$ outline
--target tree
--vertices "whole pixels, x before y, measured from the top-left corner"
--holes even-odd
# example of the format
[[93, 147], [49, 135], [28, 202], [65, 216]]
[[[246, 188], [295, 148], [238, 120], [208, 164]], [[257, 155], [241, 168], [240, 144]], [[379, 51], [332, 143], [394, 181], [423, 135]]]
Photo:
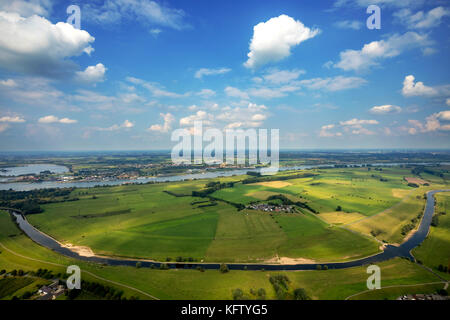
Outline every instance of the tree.
[[220, 271], [221, 273], [225, 273], [229, 272], [229, 269], [227, 265], [225, 264], [221, 264], [220, 267]]
[[74, 300], [81, 292], [81, 290], [77, 289], [71, 289], [73, 290], [69, 290], [68, 295], [68, 299], [70, 300]]
[[33, 295], [32, 292], [26, 291], [28, 292], [26, 292], [22, 295], [22, 299], [28, 299]]
[[258, 288], [257, 294], [259, 298], [259, 299], [264, 300], [266, 297], [266, 292], [264, 288], [260, 288], [259, 290]]
[[448, 292], [447, 290], [442, 288], [443, 289], [439, 289], [437, 292], [439, 295], [444, 296], [448, 296]]
[[141, 268], [142, 267], [142, 263], [141, 262], [137, 262], [136, 264], [136, 268]]
[[437, 227], [439, 223], [439, 219], [438, 215], [434, 215], [432, 218], [431, 224], [433, 227]]
[[310, 298], [307, 294], [306, 291], [302, 288], [298, 288], [294, 290], [294, 299], [297, 300], [310, 300]]
[[233, 299], [234, 300], [242, 300], [243, 296], [244, 295], [242, 290], [238, 288], [236, 289], [234, 289], [232, 293]]
[[342, 211], [342, 208], [339, 204], [336, 209], [336, 211]]

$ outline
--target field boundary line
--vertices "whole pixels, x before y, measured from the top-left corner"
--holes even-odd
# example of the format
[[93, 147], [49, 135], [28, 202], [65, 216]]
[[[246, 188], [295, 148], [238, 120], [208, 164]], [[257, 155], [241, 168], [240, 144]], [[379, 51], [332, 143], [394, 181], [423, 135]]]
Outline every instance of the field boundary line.
[[[393, 285], [379, 288], [382, 289], [384, 289], [400, 287], [411, 287], [425, 285], [429, 285], [440, 284], [447, 285], [448, 283], [448, 281], [440, 281], [438, 282], [421, 283], [417, 284], [401, 285]], [[353, 297], [369, 292], [376, 291], [374, 290], [365, 290], [349, 296], [344, 299], [344, 300], [348, 300]]]
[[[100, 280], [124, 287], [142, 294], [151, 298], [155, 300], [161, 300], [141, 290], [121, 283], [101, 277], [89, 271], [84, 270], [80, 270], [94, 277]], [[38, 262], [52, 265], [60, 267], [67, 267], [67, 266], [51, 262], [41, 260], [25, 256], [15, 252], [12, 250], [8, 248], [1, 242], [0, 241], [0, 246], [4, 249], [11, 253], [22, 258]]]

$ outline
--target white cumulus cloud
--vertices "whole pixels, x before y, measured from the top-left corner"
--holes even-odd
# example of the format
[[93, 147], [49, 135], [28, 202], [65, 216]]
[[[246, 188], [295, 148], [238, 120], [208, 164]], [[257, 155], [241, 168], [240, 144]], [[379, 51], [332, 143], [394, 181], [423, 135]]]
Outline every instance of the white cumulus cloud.
[[181, 118], [179, 122], [180, 126], [189, 126], [193, 125], [195, 121], [202, 121], [203, 123], [204, 124], [209, 125], [213, 119], [213, 116], [205, 111], [200, 110], [195, 113], [195, 114], [182, 118]]
[[[267, 73], [263, 76], [264, 80], [274, 84], [278, 84], [287, 83], [292, 81], [298, 79], [299, 76], [306, 73], [304, 70], [295, 69], [291, 70], [280, 70], [274, 69]], [[258, 82], [258, 80], [255, 81]]]
[[234, 87], [229, 86], [224, 89], [224, 90], [227, 95], [231, 97], [240, 98], [246, 100], [250, 99], [249, 98], [249, 96], [246, 92]]
[[378, 124], [378, 121], [374, 120], [368, 120], [353, 118], [353, 119], [346, 121], [342, 121], [341, 120], [340, 125], [345, 126], [357, 126], [369, 124], [370, 125]]
[[76, 79], [81, 82], [88, 83], [95, 83], [104, 81], [104, 77], [107, 69], [102, 63], [98, 63], [97, 65], [93, 66], [88, 66], [84, 71], [80, 71], [76, 72]]
[[165, 113], [167, 114], [161, 113], [160, 114], [160, 115], [163, 119], [163, 124], [156, 124], [152, 125], [147, 129], [150, 131], [165, 133], [169, 131], [172, 127], [172, 124], [175, 120], [174, 116], [170, 113]]
[[74, 56], [78, 56], [84, 53], [89, 53], [93, 50], [90, 44], [95, 40], [89, 33], [83, 30], [75, 29], [72, 25], [62, 22], [54, 24], [42, 17], [35, 15], [25, 18], [16, 13], [11, 13], [0, 11], [0, 68], [37, 75], [50, 76], [60, 76], [68, 73], [72, 73], [76, 66], [69, 58]]
[[411, 29], [427, 29], [439, 26], [441, 24], [444, 17], [450, 16], [450, 10], [441, 6], [439, 6], [427, 12], [421, 11], [414, 13], [408, 8], [403, 9], [393, 14], [401, 21], [401, 22]]
[[424, 85], [424, 83], [419, 81], [415, 83], [415, 78], [413, 75], [409, 75], [405, 77], [403, 84], [402, 93], [405, 97], [420, 96], [434, 96], [438, 94], [437, 90], [431, 87]]
[[119, 124], [115, 124], [109, 127], [105, 128], [99, 128], [101, 127], [94, 128], [94, 130], [99, 131], [117, 131], [123, 129], [130, 129], [134, 127], [134, 123], [128, 120], [125, 120], [122, 124], [118, 125]]
[[197, 94], [197, 95], [202, 97], [205, 98], [209, 98], [217, 94], [216, 93], [214, 90], [208, 89], [204, 89], [200, 90]]
[[2, 116], [4, 117], [0, 117], [0, 122], [7, 123], [22, 123], [26, 121], [22, 118], [18, 116]]
[[9, 87], [13, 87], [17, 86], [16, 80], [15, 82], [13, 79], [8, 79], [6, 80], [0, 80], [0, 86]]
[[398, 113], [402, 111], [401, 107], [393, 105], [382, 105], [380, 106], [375, 106], [370, 109], [370, 113], [375, 114], [381, 115], [388, 114]]
[[256, 68], [270, 62], [276, 62], [288, 57], [291, 53], [291, 48], [294, 47], [307, 40], [314, 37], [320, 33], [320, 29], [311, 29], [307, 27], [300, 21], [294, 19], [286, 15], [282, 15], [269, 19], [268, 21], [257, 24], [253, 29], [253, 36], [251, 40], [249, 48], [248, 59], [243, 65], [248, 68]]
[[450, 131], [450, 110], [447, 110], [432, 114], [425, 119], [424, 123], [418, 120], [407, 120], [413, 127], [408, 128], [408, 133], [413, 134], [413, 135], [419, 133], [417, 132], [424, 133], [439, 131]]
[[59, 119], [58, 117], [51, 115], [47, 115], [49, 116], [46, 116], [39, 118], [38, 122], [41, 123], [47, 124], [54, 123], [70, 124], [77, 123], [77, 120], [75, 120], [67, 118], [63, 118]]
[[0, 0], [0, 11], [3, 11], [17, 13], [24, 17], [28, 17], [34, 15], [44, 16], [47, 17], [52, 10], [52, 0]]
[[424, 47], [432, 44], [432, 41], [428, 39], [428, 35], [414, 32], [408, 32], [402, 35], [395, 34], [385, 40], [374, 41], [364, 45], [361, 50], [346, 50], [340, 53], [340, 61], [333, 66], [347, 71], [352, 70], [356, 71], [368, 69], [379, 64], [381, 60], [395, 57], [399, 55], [404, 51], [420, 47]]
[[335, 76], [337, 77], [321, 78], [316, 78], [303, 80], [299, 81], [299, 84], [313, 90], [317, 90], [338, 91], [355, 88], [357, 88], [367, 83], [365, 79], [358, 77], [353, 77]]
[[215, 68], [217, 69], [209, 68], [202, 68], [198, 70], [197, 70], [195, 74], [195, 78], [201, 79], [204, 76], [219, 75], [227, 73], [231, 71], [231, 69], [227, 68]]

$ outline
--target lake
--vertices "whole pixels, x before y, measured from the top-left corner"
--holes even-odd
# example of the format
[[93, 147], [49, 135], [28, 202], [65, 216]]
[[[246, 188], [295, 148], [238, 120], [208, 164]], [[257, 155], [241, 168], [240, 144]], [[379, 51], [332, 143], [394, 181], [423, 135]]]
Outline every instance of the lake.
[[34, 174], [38, 174], [44, 171], [49, 171], [53, 173], [58, 174], [64, 173], [69, 171], [68, 167], [52, 164], [31, 164], [27, 165], [14, 167], [0, 168], [0, 176], [5, 176], [12, 177], [16, 176]]

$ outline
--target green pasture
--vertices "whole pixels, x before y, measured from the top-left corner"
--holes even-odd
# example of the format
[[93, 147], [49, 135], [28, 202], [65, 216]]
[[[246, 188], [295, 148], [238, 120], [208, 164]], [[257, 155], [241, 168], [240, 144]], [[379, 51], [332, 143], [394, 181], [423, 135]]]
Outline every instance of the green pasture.
[[[305, 201], [318, 212], [333, 212], [339, 204], [345, 212], [358, 212], [364, 215], [369, 216], [384, 210], [398, 203], [400, 199], [393, 194], [393, 189], [402, 189], [407, 190], [411, 189], [403, 179], [404, 176], [411, 175], [410, 170], [399, 168], [383, 168], [383, 171], [376, 171], [365, 168], [345, 168], [343, 169], [318, 169], [309, 171], [318, 175], [312, 177], [284, 180], [292, 185], [280, 188], [269, 187], [256, 184], [238, 184], [233, 188], [216, 191], [213, 196], [218, 198], [237, 203], [247, 204], [253, 201], [261, 200], [263, 195], [281, 194], [294, 196]], [[387, 180], [380, 182], [380, 178]]]
[[[178, 257], [208, 262], [262, 262], [278, 257], [303, 258], [321, 262], [350, 260], [379, 252], [379, 244], [371, 235], [372, 230], [378, 231], [376, 238], [390, 242], [401, 242], [404, 237], [400, 231], [404, 224], [421, 212], [424, 202], [423, 193], [435, 185], [416, 189], [408, 186], [403, 177], [411, 175], [411, 169], [395, 167], [379, 170], [364, 168], [320, 169], [308, 170], [315, 176], [284, 180], [288, 185], [279, 188], [257, 184], [243, 184], [239, 182], [249, 176], [228, 177], [217, 179], [141, 185], [127, 185], [75, 190], [71, 196], [81, 200], [42, 205], [45, 213], [28, 216], [28, 220], [39, 229], [64, 243], [91, 248], [96, 254], [103, 255], [152, 259], [160, 261], [174, 260]], [[298, 214], [271, 214], [247, 209], [239, 211], [232, 204], [247, 204], [254, 201], [264, 201], [269, 195], [282, 194], [294, 201], [301, 201], [319, 212], [316, 216], [304, 209]], [[235, 182], [234, 187], [221, 189], [211, 194], [217, 201], [206, 198], [192, 197], [192, 191], [202, 190], [209, 181]], [[338, 206], [352, 217], [362, 217], [346, 225], [327, 223], [327, 214], [322, 220], [321, 213], [335, 213]], [[299, 171], [280, 172], [279, 177], [292, 175]]]
[[[430, 232], [426, 240], [417, 248], [413, 250], [413, 254], [416, 258], [442, 276], [449, 280], [450, 280], [450, 272], [445, 273], [439, 271], [438, 266], [440, 265], [450, 267], [450, 193], [440, 193], [436, 195], [436, 206], [435, 211], [438, 215], [438, 224], [436, 227], [432, 226], [430, 228]], [[445, 215], [439, 214], [445, 211]]]
[[[283, 274], [290, 279], [289, 290], [304, 288], [309, 296], [315, 299], [344, 299], [349, 296], [366, 290], [367, 273], [365, 267], [359, 267], [337, 270], [304, 271], [286, 272], [246, 271], [233, 271], [223, 274], [216, 270], [207, 270], [203, 272], [195, 270], [157, 270], [145, 268], [103, 266], [67, 258], [40, 246], [33, 242], [19, 231], [6, 212], [0, 212], [0, 243], [8, 249], [0, 247], [0, 269], [13, 270], [35, 271], [39, 268], [44, 268], [52, 270], [54, 274], [65, 272], [66, 266], [74, 264], [79, 265], [82, 271], [82, 280], [99, 282], [123, 290], [126, 297], [135, 296], [145, 299], [149, 298], [124, 285], [141, 290], [160, 299], [232, 299], [232, 290], [239, 288], [252, 299], [257, 299], [249, 292], [261, 288], [265, 289], [267, 299], [276, 299], [275, 293], [269, 281], [270, 275]], [[406, 260], [396, 258], [379, 264], [382, 277], [381, 286], [420, 284], [439, 281], [437, 277], [420, 267]], [[17, 290], [15, 293], [8, 293], [8, 297], [19, 294]], [[19, 291], [22, 284], [15, 284]], [[85, 297], [90, 298], [86, 292]]]

